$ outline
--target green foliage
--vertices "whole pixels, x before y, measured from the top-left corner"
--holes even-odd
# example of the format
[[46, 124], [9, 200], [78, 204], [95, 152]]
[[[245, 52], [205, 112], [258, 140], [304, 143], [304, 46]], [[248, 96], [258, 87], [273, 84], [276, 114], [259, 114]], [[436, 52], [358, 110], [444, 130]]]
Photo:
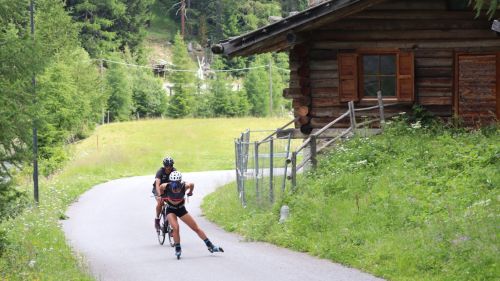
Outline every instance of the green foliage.
[[144, 30], [146, 23], [149, 19], [149, 8], [153, 4], [154, 0], [111, 0], [107, 1], [93, 0], [67, 0], [67, 7], [75, 21], [80, 23], [80, 36], [83, 46], [93, 57], [97, 56], [101, 56], [113, 51], [124, 50], [126, 46], [130, 47], [133, 53], [137, 53], [145, 34]]
[[[124, 121], [129, 120], [132, 109], [132, 85], [128, 67], [118, 63], [112, 63], [108, 65], [106, 75], [109, 98], [107, 102], [110, 121]], [[123, 63], [123, 61], [120, 54], [114, 54], [111, 60]]]
[[[242, 90], [234, 91], [230, 82], [232, 79], [226, 72], [215, 72], [213, 80], [211, 80], [209, 94], [209, 101], [210, 109], [215, 117], [228, 117], [243, 116], [247, 114], [249, 105], [246, 99], [246, 95]], [[214, 69], [221, 69], [223, 65], [221, 60], [216, 59], [213, 64]]]
[[474, 10], [477, 12], [476, 16], [478, 16], [483, 12], [485, 7], [487, 7], [487, 11], [485, 13], [489, 16], [490, 20], [495, 14], [499, 5], [499, 1], [497, 0], [491, 0], [487, 1], [483, 0], [468, 0], [469, 4], [473, 6]]
[[[272, 96], [270, 96], [269, 63], [276, 66], [275, 60], [278, 62], [277, 66], [283, 69], [288, 66], [288, 58], [278, 54], [276, 59], [270, 54], [266, 54], [257, 56], [254, 62], [249, 67], [260, 67], [252, 69], [249, 71], [244, 83], [244, 86], [250, 106], [250, 111], [253, 116], [267, 116], [270, 114], [271, 98], [272, 100], [272, 114], [289, 106], [283, 99], [281, 95], [282, 91], [285, 86], [284, 75], [283, 71], [275, 67], [271, 66], [272, 92]], [[268, 65], [267, 69], [258, 66]]]
[[[391, 280], [495, 280], [498, 275], [499, 246], [497, 239], [498, 214], [500, 210], [498, 199], [500, 182], [500, 130], [490, 128], [486, 133], [457, 131], [437, 125], [423, 125], [419, 120], [408, 126], [405, 121], [389, 121], [383, 135], [366, 138], [356, 138], [322, 156], [317, 170], [306, 174], [299, 179], [297, 191], [278, 203], [270, 210], [261, 210], [250, 207], [245, 209], [235, 207], [238, 200], [233, 190], [220, 189], [204, 203], [206, 213], [209, 218], [221, 223], [226, 229], [238, 231], [252, 239], [265, 240], [359, 268]], [[277, 224], [279, 208], [283, 204], [290, 206], [291, 218], [284, 224]]]
[[160, 117], [165, 114], [167, 106], [167, 99], [165, 90], [162, 87], [161, 80], [154, 77], [150, 70], [145, 70], [136, 70], [133, 83], [132, 95], [134, 107], [134, 113], [138, 118], [151, 117]]
[[[170, 81], [173, 83], [173, 91], [174, 93], [170, 100], [167, 115], [173, 118], [178, 118], [187, 116], [192, 113], [193, 105], [193, 96], [196, 91], [195, 86], [195, 76], [193, 72], [187, 71], [176, 71], [172, 73]], [[175, 69], [188, 70], [195, 69], [194, 64], [188, 54], [186, 45], [179, 32], [177, 33], [174, 39], [173, 56], [173, 64], [175, 65]]]
[[308, 1], [306, 0], [282, 0], [282, 14], [283, 18], [288, 16], [290, 12], [297, 11], [301, 11], [305, 10], [308, 6]]

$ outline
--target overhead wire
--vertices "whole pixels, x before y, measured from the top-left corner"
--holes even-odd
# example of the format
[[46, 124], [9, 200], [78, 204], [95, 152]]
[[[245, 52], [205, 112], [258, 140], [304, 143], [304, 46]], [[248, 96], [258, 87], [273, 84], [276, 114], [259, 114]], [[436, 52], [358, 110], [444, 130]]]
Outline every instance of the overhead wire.
[[[151, 66], [134, 64], [116, 61], [111, 60], [107, 59], [93, 59], [91, 60], [102, 61], [100, 60], [105, 61], [111, 63], [119, 64], [129, 66], [135, 67], [152, 69], [154, 70], [160, 68]], [[230, 72], [248, 70], [256, 69], [261, 68], [266, 68], [270, 66], [268, 65], [258, 65], [260, 66], [247, 67], [243, 68], [231, 69], [212, 69], [209, 71], [216, 72]], [[191, 72], [195, 73], [198, 72], [198, 69], [194, 70], [195, 69], [185, 69], [165, 68], [161, 68], [161, 70], [169, 71], [174, 72]], [[274, 68], [284, 71], [288, 71], [290, 70], [282, 68], [275, 66], [271, 66]]]

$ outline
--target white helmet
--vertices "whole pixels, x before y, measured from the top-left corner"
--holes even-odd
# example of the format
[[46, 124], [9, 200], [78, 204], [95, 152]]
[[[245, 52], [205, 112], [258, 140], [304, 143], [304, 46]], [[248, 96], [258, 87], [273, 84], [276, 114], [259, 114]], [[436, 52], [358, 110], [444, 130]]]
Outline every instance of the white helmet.
[[174, 171], [170, 173], [169, 178], [170, 181], [181, 181], [182, 179], [182, 174], [178, 171]]

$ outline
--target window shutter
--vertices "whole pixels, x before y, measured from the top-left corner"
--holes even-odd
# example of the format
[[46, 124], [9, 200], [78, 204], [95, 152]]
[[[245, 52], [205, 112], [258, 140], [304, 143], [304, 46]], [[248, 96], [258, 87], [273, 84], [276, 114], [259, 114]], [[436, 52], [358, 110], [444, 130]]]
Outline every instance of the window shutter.
[[412, 52], [400, 52], [398, 59], [398, 89], [397, 93], [398, 97], [398, 101], [409, 102], [414, 101], [414, 56]]
[[358, 55], [351, 53], [342, 53], [338, 54], [339, 74], [339, 96], [341, 102], [358, 101], [358, 63]]

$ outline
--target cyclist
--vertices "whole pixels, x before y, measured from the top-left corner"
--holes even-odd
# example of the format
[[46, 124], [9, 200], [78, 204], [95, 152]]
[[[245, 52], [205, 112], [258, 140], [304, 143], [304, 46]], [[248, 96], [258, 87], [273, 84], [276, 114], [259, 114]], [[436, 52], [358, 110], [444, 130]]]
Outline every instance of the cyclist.
[[178, 171], [172, 171], [170, 174], [168, 183], [164, 184], [166, 188], [165, 191], [166, 196], [164, 199], [167, 205], [167, 219], [173, 230], [173, 237], [175, 245], [175, 254], [179, 260], [181, 254], [181, 250], [178, 217], [195, 232], [205, 243], [208, 249], [211, 253], [216, 252], [224, 252], [222, 248], [214, 245], [212, 243], [207, 237], [203, 230], [199, 227], [191, 215], [187, 211], [184, 205], [185, 201], [184, 200], [185, 195], [189, 196], [193, 196], [194, 184], [192, 183], [187, 183], [182, 180], [182, 174]]
[[158, 231], [160, 227], [160, 215], [162, 208], [163, 202], [161, 198], [164, 194], [166, 183], [168, 183], [171, 172], [175, 171], [173, 157], [168, 156], [163, 159], [163, 167], [158, 170], [155, 177], [155, 182], [153, 183], [153, 187], [152, 191], [157, 201], [155, 212], [156, 211], [155, 223], [154, 221], [156, 230]]

